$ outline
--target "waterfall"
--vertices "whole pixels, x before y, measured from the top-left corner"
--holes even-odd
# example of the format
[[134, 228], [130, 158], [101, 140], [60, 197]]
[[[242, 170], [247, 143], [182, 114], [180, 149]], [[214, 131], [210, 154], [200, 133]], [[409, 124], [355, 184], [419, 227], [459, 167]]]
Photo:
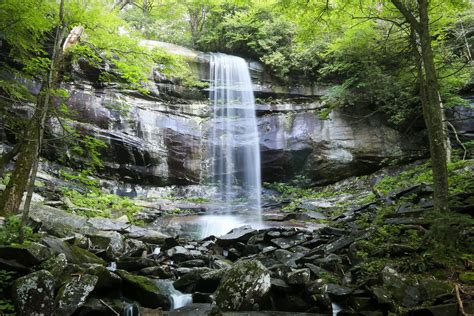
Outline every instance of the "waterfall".
[[211, 124], [209, 137], [210, 181], [213, 186], [217, 187], [217, 193], [216, 200], [221, 202], [215, 209], [218, 214], [235, 214], [235, 211], [240, 211], [260, 218], [261, 192], [260, 157], [258, 134], [255, 110], [255, 104], [249, 70], [246, 61], [239, 57], [217, 53], [211, 55], [210, 68], [210, 101], [212, 108]]

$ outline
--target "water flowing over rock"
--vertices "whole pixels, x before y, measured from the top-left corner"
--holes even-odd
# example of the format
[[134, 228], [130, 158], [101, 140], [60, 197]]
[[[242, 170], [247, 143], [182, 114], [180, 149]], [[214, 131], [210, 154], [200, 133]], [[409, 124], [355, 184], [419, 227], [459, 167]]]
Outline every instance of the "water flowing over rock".
[[[125, 182], [122, 187], [113, 188], [114, 192], [133, 196], [147, 194], [142, 185], [183, 185], [196, 184], [203, 180], [208, 169], [208, 137], [211, 133], [212, 110], [207, 101], [209, 89], [185, 87], [171, 78], [166, 78], [156, 69], [148, 84], [149, 94], [123, 89], [116, 83], [98, 84], [86, 63], [79, 62], [72, 67], [71, 81], [63, 86], [70, 94], [67, 103], [74, 115], [73, 125], [84, 135], [91, 135], [106, 142], [108, 148], [103, 150], [104, 174]], [[299, 86], [283, 86], [268, 75], [260, 64], [252, 61], [249, 65], [252, 82], [252, 89], [259, 102], [256, 107], [258, 135], [262, 167], [261, 175], [264, 181], [280, 181], [290, 179], [296, 175], [303, 175], [314, 183], [321, 184], [333, 182], [353, 175], [366, 174], [381, 167], [389, 160], [405, 161], [428, 155], [422, 133], [412, 132], [400, 132], [390, 126], [381, 114], [361, 105], [335, 109], [325, 119], [322, 114], [327, 110], [320, 100], [327, 91], [327, 87]], [[160, 43], [161, 47], [175, 53], [185, 55], [197, 79], [207, 82], [211, 82], [210, 63], [211, 57], [207, 54], [179, 49]], [[49, 144], [44, 150], [44, 155], [51, 160], [57, 160], [65, 155], [71, 156], [64, 145], [60, 141]], [[455, 124], [465, 140], [472, 139], [472, 112], [464, 111], [469, 117], [459, 120], [462, 127]], [[60, 139], [64, 136], [59, 122], [52, 118], [49, 123], [48, 136]], [[247, 140], [240, 139], [241, 144]]]
[[225, 213], [229, 213], [231, 205], [235, 205], [237, 201], [242, 200], [237, 205], [258, 214], [260, 212], [261, 196], [260, 160], [259, 141], [255, 110], [255, 103], [250, 76], [247, 64], [243, 58], [222, 54], [212, 54], [210, 64], [210, 76], [211, 82], [210, 99], [212, 107], [209, 136], [210, 178], [212, 185], [218, 186], [216, 198], [224, 202], [222, 206]]

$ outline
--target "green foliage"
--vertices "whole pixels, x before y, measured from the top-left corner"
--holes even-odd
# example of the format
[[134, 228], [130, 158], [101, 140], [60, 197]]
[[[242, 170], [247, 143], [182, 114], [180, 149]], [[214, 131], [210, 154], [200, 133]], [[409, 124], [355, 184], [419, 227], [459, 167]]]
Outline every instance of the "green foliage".
[[6, 218], [3, 224], [0, 228], [0, 245], [7, 245], [18, 242], [20, 231], [19, 229], [23, 229], [23, 234], [25, 242], [36, 240], [38, 237], [29, 226], [24, 226], [21, 228], [21, 218], [17, 216], [11, 216]]
[[16, 272], [4, 270], [0, 270], [0, 315], [5, 316], [15, 316], [15, 306], [13, 301], [9, 299], [10, 291], [13, 281], [18, 277]]
[[[429, 161], [407, 170], [395, 176], [386, 176], [374, 185], [374, 189], [383, 194], [386, 194], [396, 189], [405, 188], [421, 183], [432, 184], [432, 172]], [[474, 162], [471, 160], [455, 160], [448, 164], [449, 180], [450, 184], [449, 189], [450, 194], [465, 192], [474, 188], [474, 172], [472, 166], [474, 166]]]
[[133, 201], [126, 197], [122, 197], [114, 194], [107, 194], [99, 190], [95, 190], [84, 194], [74, 190], [68, 189], [63, 189], [63, 195], [71, 200], [73, 204], [82, 209], [75, 211], [86, 217], [104, 217], [109, 218], [118, 214], [126, 214], [130, 222], [137, 224], [137, 222], [133, 220], [133, 215], [141, 209], [140, 207], [136, 205]]

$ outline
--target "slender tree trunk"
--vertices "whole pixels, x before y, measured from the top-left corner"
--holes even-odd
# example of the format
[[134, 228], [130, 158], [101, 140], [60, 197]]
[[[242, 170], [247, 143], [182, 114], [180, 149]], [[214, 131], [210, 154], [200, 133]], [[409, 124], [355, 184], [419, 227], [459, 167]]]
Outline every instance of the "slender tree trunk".
[[447, 170], [448, 154], [448, 139], [443, 118], [444, 116], [439, 91], [439, 86], [436, 67], [434, 61], [434, 54], [432, 48], [432, 41], [429, 27], [428, 4], [428, 0], [416, 0], [418, 8], [418, 20], [408, 6], [399, 0], [391, 0], [394, 6], [401, 12], [413, 31], [412, 39], [411, 39], [414, 50], [417, 54], [418, 76], [420, 87], [420, 98], [423, 110], [423, 115], [428, 135], [433, 175], [434, 203], [435, 210], [444, 211], [448, 210], [448, 174]]
[[[60, 67], [62, 60], [62, 54], [61, 47], [66, 35], [66, 28], [64, 24], [64, 0], [60, 1], [60, 22], [56, 33], [50, 67], [46, 80], [37, 98], [37, 102], [34, 114], [29, 129], [25, 132], [25, 137], [20, 147], [17, 160], [10, 180], [0, 200], [0, 215], [7, 216], [17, 212], [21, 203], [24, 193], [27, 188], [29, 182], [32, 183], [31, 192], [34, 187], [34, 182], [36, 177], [37, 163], [41, 149], [44, 127], [49, 110], [51, 101], [51, 90], [59, 86], [59, 79]], [[30, 199], [25, 205], [29, 207], [31, 200], [32, 192], [26, 196]], [[36, 169], [33, 175], [32, 169]]]
[[447, 135], [444, 120], [444, 115], [439, 92], [439, 86], [436, 67], [434, 61], [434, 56], [431, 43], [431, 36], [429, 28], [428, 5], [427, 0], [418, 0], [418, 6], [420, 18], [419, 20], [420, 26], [419, 35], [426, 89], [426, 98], [428, 103], [424, 105], [427, 116], [425, 120], [428, 132], [433, 173], [434, 191], [434, 202], [435, 208], [439, 211], [447, 211], [448, 207], [448, 173], [447, 169], [448, 155], [448, 150]]

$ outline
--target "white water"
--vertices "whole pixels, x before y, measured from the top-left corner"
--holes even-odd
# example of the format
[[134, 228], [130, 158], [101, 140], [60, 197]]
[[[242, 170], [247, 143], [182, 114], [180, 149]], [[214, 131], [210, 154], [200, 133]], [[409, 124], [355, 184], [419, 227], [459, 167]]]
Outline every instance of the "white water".
[[115, 271], [117, 270], [117, 266], [116, 262], [110, 262], [107, 266], [106, 268], [110, 271], [114, 272]]
[[172, 282], [168, 280], [156, 280], [156, 283], [163, 291], [168, 293], [171, 303], [171, 310], [174, 310], [190, 304], [192, 304], [192, 294], [184, 294], [179, 291], [175, 289]]
[[340, 311], [342, 311], [342, 307], [338, 304], [333, 302], [332, 305], [333, 316], [337, 316]]
[[[245, 60], [239, 57], [222, 54], [212, 54], [210, 65], [211, 86], [210, 91], [210, 102], [213, 109], [212, 114], [208, 148], [210, 161], [210, 184], [217, 187], [215, 199], [218, 203], [214, 209], [215, 213], [228, 216], [238, 214], [245, 214], [245, 221], [252, 216], [254, 221], [260, 222], [261, 196], [260, 154], [255, 107], [255, 103], [248, 66]], [[209, 224], [206, 230], [206, 234], [222, 235], [243, 221], [238, 219], [223, 218], [229, 223], [222, 226], [222, 223], [214, 225], [217, 231], [213, 231]]]

